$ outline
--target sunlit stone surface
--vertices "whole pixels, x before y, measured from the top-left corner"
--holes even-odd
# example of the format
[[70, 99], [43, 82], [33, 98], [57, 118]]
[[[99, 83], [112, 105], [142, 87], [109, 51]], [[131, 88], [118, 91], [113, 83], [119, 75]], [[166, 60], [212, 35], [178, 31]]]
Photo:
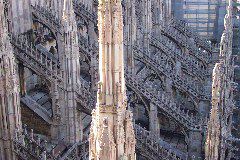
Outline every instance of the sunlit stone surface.
[[[198, 1], [147, 0], [47, 0], [0, 0], [1, 17], [0, 22], [0, 119], [0, 160], [18, 159], [29, 160], [85, 160], [89, 159], [112, 160], [118, 159], [157, 160], [166, 159], [170, 160], [229, 159], [240, 159], [239, 144], [240, 131], [239, 90], [238, 83], [240, 78], [238, 53], [240, 44], [239, 27], [239, 5], [236, 0], [230, 0], [226, 3], [216, 3], [210, 0]], [[215, 27], [223, 24], [225, 18], [224, 32]], [[175, 14], [191, 10], [191, 6], [196, 8], [191, 13]], [[190, 6], [181, 10], [177, 10], [176, 6]], [[211, 35], [222, 35], [221, 41], [216, 37]], [[187, 19], [186, 23], [180, 20], [181, 17]], [[191, 28], [193, 19], [198, 19]], [[194, 18], [195, 13], [202, 16]], [[208, 39], [203, 39], [203, 32]]]

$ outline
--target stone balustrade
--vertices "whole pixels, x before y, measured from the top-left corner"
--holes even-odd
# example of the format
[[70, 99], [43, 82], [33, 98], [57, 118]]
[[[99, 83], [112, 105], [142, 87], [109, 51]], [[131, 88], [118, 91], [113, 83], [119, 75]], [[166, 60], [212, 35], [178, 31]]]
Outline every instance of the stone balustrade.
[[189, 55], [187, 55], [183, 53], [174, 45], [172, 43], [169, 39], [164, 36], [161, 36], [161, 38], [154, 38], [152, 35], [151, 42], [150, 40], [151, 45], [158, 47], [156, 48], [161, 48], [163, 51], [165, 53], [170, 57], [173, 59], [179, 60], [184, 67], [189, 72], [202, 79], [203, 79], [206, 74], [206, 71], [202, 70], [200, 66], [195, 63], [194, 64], [194, 60], [193, 56]]
[[[177, 152], [177, 151], [173, 149], [173, 150], [166, 148], [160, 144], [160, 138], [152, 133], [152, 132], [146, 130], [140, 126], [136, 124], [134, 124], [135, 136], [137, 140], [136, 148], [139, 149], [144, 150], [146, 151], [140, 154], [146, 154], [146, 156], [149, 156], [153, 158], [151, 159], [155, 159], [157, 160], [158, 158], [162, 159], [181, 160], [186, 160], [187, 158], [186, 154]], [[147, 152], [149, 153], [146, 153]]]
[[37, 73], [41, 74], [39, 75], [44, 75], [48, 80], [53, 81], [57, 80], [61, 82], [62, 82], [63, 78], [63, 75], [62, 70], [58, 61], [48, 54], [44, 51], [39, 48], [37, 48], [27, 42], [27, 39], [22, 38], [18, 38], [11, 35], [10, 38], [10, 40], [13, 46], [16, 51], [14, 53], [18, 59], [19, 59], [27, 66]]
[[189, 37], [192, 37], [195, 41], [197, 44], [198, 45], [207, 50], [210, 52], [211, 52], [212, 47], [210, 43], [205, 39], [201, 37], [195, 32], [183, 21], [178, 20], [174, 18], [172, 18], [171, 20], [170, 18], [169, 24], [177, 29], [178, 29], [183, 32]]
[[207, 51], [205, 52], [201, 50], [196, 46], [195, 42], [188, 38], [179, 31], [174, 28], [171, 26], [163, 26], [163, 32], [167, 35], [174, 39], [176, 42], [180, 43], [183, 47], [187, 48], [190, 52], [189, 53], [197, 58], [202, 61], [206, 63], [208, 63], [210, 62], [210, 58], [207, 54]]
[[[189, 43], [192, 43], [188, 40], [186, 38], [184, 35], [178, 32], [177, 31], [177, 30], [172, 27], [164, 27], [165, 26], [162, 27], [165, 33], [166, 33], [173, 38], [175, 38], [176, 41], [181, 43], [182, 45], [187, 47], [193, 53], [190, 53], [194, 56], [196, 56], [201, 60], [202, 60], [206, 62], [209, 62], [209, 58], [206, 53], [200, 50], [196, 47], [196, 48], [193, 47], [195, 46]], [[32, 7], [33, 9], [33, 13], [34, 13], [39, 16], [44, 23], [49, 24], [50, 28], [54, 29], [54, 31], [57, 27], [57, 31], [62, 33], [62, 27], [60, 22], [57, 18], [52, 15], [51, 11], [49, 11], [42, 7], [38, 6], [34, 7]], [[97, 19], [97, 15], [92, 14], [93, 12], [91, 11], [80, 2], [76, 1], [74, 1], [75, 11], [77, 14], [82, 15], [85, 17], [89, 17], [90, 16], [93, 21], [94, 18], [96, 23]], [[83, 52], [90, 53], [85, 51], [88, 48], [92, 49], [92, 47], [89, 47], [89, 45], [86, 38], [80, 35], [79, 36], [79, 44], [84, 46], [85, 50], [81, 51]], [[173, 33], [177, 32], [176, 33], [176, 34]]]
[[59, 158], [54, 156], [52, 151], [47, 149], [47, 141], [41, 139], [33, 134], [33, 130], [32, 129], [29, 133], [26, 128], [27, 127], [25, 127], [23, 132], [17, 129], [15, 133], [15, 137], [13, 141], [14, 143], [14, 150], [17, 156], [24, 160], [56, 160]]
[[[89, 141], [87, 140], [82, 142], [77, 142], [64, 153], [54, 153], [54, 148], [49, 148], [47, 145], [47, 141], [40, 138], [34, 134], [32, 129], [29, 133], [25, 126], [23, 132], [16, 130], [14, 141], [14, 148], [15, 152], [21, 159], [26, 160], [30, 159], [43, 160], [67, 160], [88, 159], [89, 155]], [[164, 145], [160, 145], [162, 140], [151, 132], [146, 130], [140, 126], [134, 123], [134, 128], [136, 140], [137, 141], [136, 146], [137, 151], [139, 151], [141, 155], [150, 156], [149, 158], [156, 159], [156, 160], [160, 158], [175, 160], [187, 160], [187, 155], [182, 152], [180, 152], [176, 149], [172, 147], [170, 149]]]
[[148, 99], [158, 107], [165, 115], [170, 117], [172, 119], [181, 124], [185, 127], [190, 130], [199, 130], [203, 129], [201, 128], [205, 123], [205, 121], [201, 119], [198, 118], [200, 117], [194, 117], [194, 115], [193, 114], [189, 114], [189, 111], [187, 110], [182, 109], [176, 105], [173, 101], [169, 99], [167, 95], [163, 94], [164, 93], [160, 94], [159, 92], [155, 93], [153, 93], [157, 91], [154, 91], [153, 87], [152, 87], [147, 84], [142, 83], [138, 80], [134, 78], [133, 77], [132, 75], [128, 74], [125, 75], [126, 80], [126, 84], [135, 91], [142, 95]]
[[[185, 47], [187, 47], [192, 55], [205, 62], [208, 63], [210, 58], [207, 54], [207, 53], [201, 50], [196, 46], [195, 46], [191, 44], [195, 42], [192, 42], [188, 39], [181, 33], [179, 33], [177, 29], [176, 29], [172, 26], [162, 26], [163, 32], [167, 34], [169, 36], [173, 38], [178, 42]], [[33, 13], [35, 13], [37, 17], [41, 19], [44, 23], [49, 24], [48, 26], [52, 29], [55, 30], [57, 29], [58, 32], [62, 33], [62, 27], [60, 22], [56, 17], [52, 15], [51, 11], [49, 11], [44, 8], [39, 6], [34, 6], [36, 7], [32, 7], [33, 11]], [[82, 15], [82, 16], [86, 17], [95, 23], [97, 22], [97, 15], [92, 11], [88, 9], [85, 5], [80, 2], [76, 0], [75, 0], [73, 4], [74, 4], [75, 13], [78, 15]], [[194, 39], [192, 39], [202, 44], [209, 44], [203, 40], [202, 40], [198, 37], [200, 36], [194, 35]], [[173, 25], [176, 25], [181, 26], [179, 22], [174, 21]], [[189, 35], [193, 33], [189, 31]], [[81, 38], [78, 38], [81, 40], [82, 36]]]
[[[30, 44], [28, 44], [26, 39], [17, 38], [12, 36], [11, 36], [10, 40], [16, 50], [14, 53], [17, 57], [20, 60], [28, 67], [40, 75], [44, 75], [43, 76], [50, 81], [55, 83], [56, 78], [59, 82], [63, 82], [63, 72], [58, 61], [51, 56], [50, 56], [44, 51], [43, 51], [39, 48], [37, 48]], [[90, 111], [90, 114], [92, 109], [88, 107], [93, 106], [94, 101], [89, 97], [92, 97], [89, 88], [90, 84], [84, 83], [86, 81], [82, 81], [83, 83], [84, 84], [77, 85], [76, 88], [77, 97], [81, 104], [85, 104], [82, 106], [88, 106], [87, 111]]]
[[[32, 159], [41, 160], [61, 160], [88, 159], [89, 153], [89, 142], [88, 140], [81, 142], [77, 142], [64, 153], [59, 152], [55, 154], [54, 147], [49, 147], [47, 141], [42, 139], [38, 136], [34, 135], [33, 130], [28, 133], [26, 126], [25, 126], [23, 131], [16, 129], [14, 141], [14, 150], [17, 156], [24, 160]], [[162, 145], [162, 141], [159, 137], [148, 131], [136, 124], [134, 124], [134, 129], [137, 142], [136, 147], [137, 151], [139, 151], [141, 155], [150, 156], [149, 158], [156, 159], [160, 159], [164, 158], [174, 160], [183, 160], [187, 159], [187, 155], [179, 151], [173, 147], [169, 148], [164, 145]]]
[[134, 47], [134, 55], [138, 60], [142, 61], [152, 67], [156, 72], [159, 72], [163, 73], [166, 77], [168, 77], [173, 81], [175, 86], [181, 89], [195, 97], [199, 99], [209, 100], [210, 99], [209, 95], [205, 95], [202, 88], [201, 90], [197, 83], [196, 85], [192, 79], [189, 79], [184, 76], [182, 77], [178, 76], [175, 72], [171, 67], [167, 65], [165, 60], [160, 58], [154, 57], [150, 57], [147, 54], [136, 47]]
[[[195, 85], [193, 84], [187, 83], [191, 81], [189, 80], [181, 81], [181, 79], [177, 78], [175, 79], [179, 81], [176, 82], [180, 81], [182, 83], [180, 84], [185, 84], [185, 87], [184, 87], [187, 91], [186, 87], [187, 88]], [[155, 93], [155, 95], [157, 95], [161, 96], [161, 95], [160, 93], [156, 91], [154, 87], [150, 87], [153, 89], [150, 91], [148, 91], [150, 95], [150, 92]], [[84, 95], [89, 98], [87, 99], [90, 100], [91, 95], [92, 96], [90, 92], [89, 91], [84, 93]], [[91, 102], [95, 102], [93, 96], [91, 99]], [[157, 64], [154, 66], [159, 66], [161, 63]], [[183, 114], [184, 111], [181, 111], [180, 114]], [[189, 115], [185, 117], [189, 117], [190, 119], [191, 115]], [[140, 80], [134, 80], [138, 82]], [[95, 105], [96, 104], [92, 103], [90, 104]], [[169, 73], [167, 73], [168, 76], [170, 72], [169, 70]], [[88, 96], [86, 95], [89, 94], [90, 96]], [[199, 127], [195, 127], [193, 128], [197, 128]], [[147, 98], [151, 99], [150, 97]], [[175, 76], [174, 73], [173, 75]], [[147, 85], [150, 86], [152, 85]], [[142, 94], [141, 91], [140, 93]], [[201, 96], [200, 98], [202, 98]], [[92, 106], [94, 107], [96, 106]], [[187, 123], [186, 125], [188, 125]], [[81, 46], [80, 47], [81, 49]], [[206, 97], [205, 98], [206, 100]]]
[[[145, 84], [136, 79], [133, 79], [132, 75], [128, 74], [126, 76], [126, 83], [130, 88], [133, 87], [135, 91], [140, 92], [138, 93], [142, 95], [158, 106], [161, 110], [165, 111], [167, 116], [169, 116], [187, 128], [191, 130], [200, 130], [202, 125], [206, 125], [204, 121], [193, 116], [193, 114], [190, 114], [188, 110], [179, 108], [181, 107], [176, 106], [176, 104], [170, 100], [167, 96], [160, 92], [156, 90], [156, 86], [154, 88], [152, 84], [145, 83]], [[76, 89], [79, 97], [80, 96], [82, 97], [78, 99], [81, 100], [82, 108], [87, 109], [87, 113], [91, 113], [91, 111], [95, 106], [95, 97], [90, 91], [87, 87], [91, 87], [87, 84], [83, 86]]]
[[[160, 141], [161, 139], [149, 131], [148, 131], [136, 124], [134, 124], [134, 129], [137, 142], [136, 147], [138, 150], [142, 150], [140, 152], [146, 156], [147, 156], [151, 155], [153, 159], [160, 158], [164, 158], [174, 160], [184, 160], [187, 158], [185, 154], [181, 153], [174, 149], [172, 150], [161, 146]], [[89, 142], [88, 140], [83, 142], [78, 142], [71, 147], [60, 159], [60, 160], [64, 160], [83, 159], [87, 159], [89, 154]]]
[[[45, 76], [47, 78], [51, 77], [50, 81], [53, 81], [56, 77], [60, 81], [62, 81], [62, 72], [60, 68], [56, 67], [56, 61], [55, 63], [48, 57], [43, 53], [38, 51], [32, 47], [29, 47], [27, 44], [20, 40], [16, 39], [12, 36], [11, 41], [14, 46], [18, 48], [18, 51], [16, 52], [15, 53], [17, 57], [20, 57], [20, 60], [26, 63], [26, 65], [38, 73]], [[95, 107], [95, 101], [91, 93], [87, 87], [84, 87], [80, 85], [81, 86], [76, 86], [77, 99], [82, 105], [86, 109], [88, 113], [91, 113], [92, 107]], [[146, 93], [148, 92], [144, 90], [142, 85], [139, 93], [143, 94], [142, 91], [143, 89], [144, 94], [150, 99], [153, 99], [148, 95], [151, 95], [151, 93]], [[185, 123], [184, 119], [180, 119], [177, 121], [184, 122], [185, 124], [184, 125], [189, 127], [192, 126], [192, 122], [189, 123]], [[178, 110], [173, 110], [173, 111], [169, 113], [172, 117], [175, 117], [175, 114], [184, 114], [182, 113], [173, 113], [177, 111]], [[129, 81], [128, 83], [132, 84], [135, 80], [133, 81]], [[161, 104], [162, 103], [156, 101], [155, 103], [157, 104]], [[168, 109], [166, 109], [170, 107], [166, 106], [165, 110], [169, 110]], [[88, 84], [83, 86], [88, 86], [89, 88]], [[20, 51], [24, 51], [23, 53]], [[22, 54], [24, 55], [22, 58]]]
[[63, 33], [61, 21], [55, 16], [57, 14], [52, 13], [52, 11], [51, 10], [41, 6], [37, 5], [33, 6], [31, 6], [31, 9], [34, 16], [43, 23], [51, 29], [52, 31], [57, 32], [61, 34]]
[[82, 16], [82, 15], [92, 22], [96, 25], [97, 23], [97, 15], [98, 14], [94, 13], [95, 12], [89, 9], [89, 8], [79, 1], [78, 0], [74, 0], [73, 3], [73, 5], [76, 15]]

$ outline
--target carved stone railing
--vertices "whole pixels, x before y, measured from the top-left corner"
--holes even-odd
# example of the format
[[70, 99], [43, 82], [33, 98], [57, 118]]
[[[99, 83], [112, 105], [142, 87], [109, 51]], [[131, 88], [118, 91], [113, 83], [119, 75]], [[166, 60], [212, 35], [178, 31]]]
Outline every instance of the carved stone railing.
[[[60, 153], [56, 154], [53, 148], [47, 147], [47, 141], [43, 140], [38, 137], [34, 135], [33, 130], [29, 132], [25, 128], [23, 132], [16, 130], [15, 137], [13, 141], [14, 143], [14, 150], [16, 154], [20, 158], [24, 160], [30, 160], [28, 159], [35, 160], [77, 160], [82, 159], [86, 160], [89, 156], [89, 142], [88, 140], [81, 142], [76, 143], [66, 151], [63, 155]], [[137, 152], [148, 157], [150, 159], [155, 159], [157, 160], [162, 158], [172, 160], [184, 160], [187, 158], [185, 153], [180, 152], [176, 149], [172, 149], [172, 150], [161, 145], [160, 141], [161, 139], [150, 132], [139, 126], [135, 124], [134, 125], [135, 136], [137, 141], [136, 148]]]
[[41, 22], [45, 25], [49, 27], [52, 31], [57, 32], [61, 34], [63, 33], [61, 22], [51, 11], [46, 8], [41, 6], [35, 5], [36, 6], [31, 6], [31, 9], [34, 16]]
[[184, 47], [189, 50], [189, 53], [197, 58], [202, 61], [206, 63], [208, 63], [210, 62], [210, 58], [207, 54], [207, 50], [206, 52], [204, 52], [197, 47], [195, 43], [196, 42], [192, 42], [191, 39], [188, 38], [181, 33], [181, 32], [174, 28], [170, 26], [166, 27], [163, 27], [163, 32], [167, 35], [174, 39], [175, 41], [179, 43]]
[[[63, 82], [63, 72], [58, 61], [51, 56], [49, 56], [46, 52], [41, 50], [39, 47], [37, 48], [31, 45], [29, 45], [27, 41], [22, 39], [11, 36], [11, 42], [16, 50], [14, 53], [20, 61], [24, 62], [24, 66], [25, 65], [40, 75], [42, 75], [47, 79], [55, 83], [56, 78], [59, 82]], [[87, 107], [86, 111], [91, 113], [92, 108], [89, 107], [93, 106], [94, 101], [92, 101], [91, 94], [88, 87], [85, 86], [86, 83], [81, 85], [81, 84], [76, 86], [77, 99], [82, 105], [83, 106]]]
[[59, 160], [86, 160], [88, 159], [89, 151], [89, 142], [88, 140], [83, 142], [78, 142], [73, 145]]
[[[54, 61], [43, 53], [34, 48], [23, 41], [12, 37], [11, 40], [12, 45], [19, 50], [15, 52], [15, 53], [18, 58], [25, 63], [29, 67], [35, 71], [35, 72], [45, 76], [48, 80], [50, 78], [51, 81], [56, 78], [60, 81], [64, 80], [63, 79], [61, 75], [62, 75], [62, 71]], [[88, 112], [89, 113], [91, 113], [92, 107], [96, 106], [94, 105], [95, 101], [91, 93], [87, 88], [83, 87], [80, 85], [81, 86], [76, 86], [77, 98], [77, 99]], [[169, 113], [174, 117], [175, 117], [175, 113]], [[193, 126], [187, 123], [185, 125], [189, 127], [189, 126]], [[181, 118], [180, 121], [184, 121]], [[148, 97], [151, 99], [149, 96]]]
[[[173, 31], [178, 31], [172, 27], [166, 27], [162, 26], [164, 32], [168, 35], [175, 39], [176, 41], [180, 43], [184, 46], [188, 48], [192, 53], [191, 54], [206, 62], [210, 61], [209, 60], [209, 58], [205, 53], [201, 51], [196, 47], [194, 49], [194, 45], [189, 44], [192, 43], [182, 34], [178, 32], [176, 36]], [[51, 28], [51, 29], [56, 30], [61, 33], [62, 33], [62, 27], [60, 22], [51, 12], [44, 8], [39, 6], [32, 6], [33, 13], [44, 23]], [[89, 18], [91, 21], [96, 22], [97, 22], [97, 15], [95, 14], [91, 11], [79, 1], [75, 0], [74, 3], [74, 7], [76, 14], [79, 14]], [[83, 38], [84, 37], [79, 38], [80, 44], [80, 45], [83, 44], [81, 41], [85, 40], [81, 38]], [[83, 50], [84, 53], [89, 53], [87, 52], [86, 51], [87, 47], [82, 47], [86, 50]], [[206, 42], [202, 40], [201, 40], [201, 42]], [[193, 37], [197, 37], [199, 36], [195, 36]], [[196, 38], [194, 39], [198, 39], [200, 38]], [[198, 42], [200, 41], [199, 39]]]
[[[39, 6], [32, 6], [32, 11], [35, 16], [43, 23], [46, 25], [52, 30], [61, 34], [63, 33], [63, 26], [61, 25], [61, 21], [56, 17], [53, 16], [51, 12], [52, 11], [49, 11], [43, 7]], [[88, 42], [87, 38], [86, 38], [79, 33], [78, 32], [78, 37], [79, 47], [80, 53], [81, 53], [87, 56], [88, 60], [89, 60], [91, 56], [93, 51], [96, 51], [96, 47], [95, 46], [91, 46]]]
[[[202, 51], [199, 50], [197, 46], [195, 48], [191, 43], [185, 36], [177, 31], [178, 30], [172, 27], [166, 27], [162, 26], [163, 31], [168, 35], [173, 38], [178, 42], [189, 49], [192, 55], [198, 58], [203, 61], [208, 63], [209, 62], [209, 58], [207, 54]], [[62, 33], [62, 27], [60, 21], [49, 11], [44, 8], [39, 6], [34, 6], [36, 7], [32, 7], [33, 11], [39, 19], [50, 27], [51, 29], [56, 30], [61, 33]], [[97, 22], [97, 16], [94, 12], [90, 10], [83, 4], [77, 0], [75, 0], [73, 4], [74, 4], [74, 9], [76, 13], [76, 14], [85, 16], [86, 17], [95, 23]], [[205, 41], [203, 40], [200, 41], [198, 37], [199, 36], [194, 36], [195, 40], [197, 39], [197, 42], [200, 43], [200, 42], [205, 44]], [[178, 23], [174, 23], [172, 24], [176, 24], [180, 25]], [[174, 34], [176, 30], [177, 34]], [[189, 31], [189, 34], [193, 33]]]
[[212, 48], [211, 46], [207, 41], [207, 40], [201, 37], [195, 32], [183, 21], [177, 20], [174, 18], [172, 18], [169, 22], [169, 23], [171, 26], [176, 28], [177, 29], [178, 29], [184, 33], [189, 37], [192, 37], [195, 41], [197, 44], [198, 45], [207, 50], [208, 50], [210, 53]]
[[[200, 129], [201, 123], [197, 123], [200, 122], [194, 118], [193, 115], [188, 114], [188, 111], [184, 111], [179, 108], [181, 107], [176, 107], [176, 104], [173, 104], [170, 106], [170, 100], [168, 100], [167, 96], [163, 96], [158, 93], [155, 94], [151, 93], [152, 91], [153, 90], [149, 91], [145, 89], [148, 87], [144, 87], [144, 84], [139, 85], [140, 82], [138, 78], [134, 80], [126, 78], [127, 85], [135, 86], [136, 87], [137, 85], [139, 93], [146, 97], [147, 98], [152, 101], [152, 99], [155, 103], [157, 105], [167, 113], [170, 117], [175, 118], [176, 121], [182, 124], [189, 129]], [[92, 93], [86, 88], [90, 87], [87, 85], [80, 87], [82, 88], [82, 92], [79, 86], [79, 89], [77, 89], [78, 93], [78, 95], [83, 97], [80, 98], [82, 104], [88, 111], [88, 113], [91, 113], [91, 110], [95, 107], [95, 103], [96, 97], [93, 97]], [[132, 75], [128, 75], [127, 77], [132, 77]], [[155, 99], [152, 98], [155, 97]]]
[[84, 5], [84, 4], [77, 0], [74, 0], [73, 3], [74, 10], [77, 15], [83, 16], [87, 18], [89, 20], [95, 24], [97, 24], [97, 14], [96, 14], [92, 11], [87, 8], [88, 7]]
[[[173, 150], [166, 148], [162, 147], [160, 141], [161, 139], [149, 131], [148, 131], [141, 127], [136, 124], [134, 124], [134, 128], [136, 140], [137, 141], [136, 148], [137, 152], [141, 154], [141, 155], [145, 155], [149, 159], [159, 160], [159, 159], [180, 160], [186, 160], [187, 158], [185, 153], [181, 152], [181, 153], [177, 150], [173, 149]], [[75, 144], [64, 154], [60, 160], [70, 160], [87, 159], [89, 155], [89, 142], [88, 140], [83, 142], [79, 142]]]
[[60, 67], [59, 62], [54, 59], [45, 52], [38, 48], [38, 49], [31, 44], [28, 43], [26, 39], [19, 38], [13, 37], [15, 36], [10, 36], [10, 40], [13, 46], [16, 51], [14, 53], [16, 57], [20, 60], [27, 66], [37, 73], [44, 76], [47, 79], [51, 81], [53, 81], [57, 80], [61, 82], [63, 79], [63, 75], [62, 70]]
[[206, 73], [206, 71], [205, 71], [199, 67], [199, 66], [192, 62], [191, 55], [187, 55], [178, 50], [175, 46], [170, 44], [168, 39], [163, 36], [160, 36], [162, 37], [157, 39], [153, 37], [152, 37], [150, 42], [151, 44], [152, 45], [162, 49], [164, 53], [168, 54], [166, 55], [174, 59], [177, 58], [175, 59], [179, 60], [186, 69], [189, 72], [202, 79], [205, 77]]
[[187, 111], [184, 110], [179, 107], [172, 101], [166, 95], [158, 93], [154, 93], [151, 91], [151, 88], [133, 77], [132, 75], [128, 74], [125, 75], [126, 80], [126, 84], [135, 91], [147, 98], [149, 100], [158, 107], [161, 112], [162, 113], [167, 116], [174, 120], [185, 127], [190, 130], [201, 130], [202, 125], [204, 124], [202, 120], [197, 117], [195, 117]]
[[160, 138], [152, 133], [153, 132], [148, 131], [141, 127], [135, 124], [134, 123], [135, 136], [137, 140], [136, 149], [139, 150], [140, 150], [140, 154], [142, 154], [146, 157], [148, 157], [154, 160], [164, 159], [175, 160], [186, 160], [187, 158], [186, 153], [180, 152], [177, 150], [173, 149], [173, 150], [166, 148], [160, 144]]
[[[186, 109], [184, 110], [179, 107], [177, 107], [175, 103], [170, 100], [167, 96], [161, 93], [155, 92], [154, 91], [151, 86], [149, 86], [146, 84], [142, 83], [138, 80], [137, 79], [133, 79], [132, 75], [128, 74], [126, 76], [126, 82], [127, 86], [134, 88], [135, 91], [142, 95], [146, 98], [150, 100], [150, 101], [158, 106], [160, 110], [165, 112], [165, 115], [169, 116], [182, 125], [191, 130], [201, 130], [201, 126], [204, 125], [203, 120], [198, 119], [191, 114]], [[82, 109], [86, 109], [84, 110], [89, 114], [91, 114], [92, 109], [95, 107], [96, 97], [90, 92], [89, 87], [90, 87], [88, 84], [82, 83], [83, 85], [77, 89], [78, 96], [79, 96], [78, 100], [79, 100], [82, 106]], [[84, 81], [86, 80], [82, 80], [80, 81]]]
[[16, 154], [20, 159], [27, 160], [57, 160], [58, 158], [59, 157], [55, 157], [51, 151], [48, 151], [47, 146], [47, 141], [41, 139], [33, 134], [33, 130], [32, 129], [30, 133], [28, 133], [26, 127], [23, 132], [16, 130], [15, 134], [15, 138], [13, 140], [14, 146], [14, 150]]
[[[204, 120], [198, 119], [199, 118], [193, 116], [189, 111], [182, 109], [173, 102], [165, 95], [156, 91], [153, 90], [155, 89], [151, 87], [153, 86], [149, 86], [145, 83], [141, 83], [139, 79], [133, 79], [132, 75], [127, 73], [125, 77], [126, 81], [126, 85], [133, 89], [143, 96], [148, 99], [153, 103], [157, 105], [161, 111], [164, 111], [166, 116], [168, 116], [172, 118], [177, 122], [181, 124], [187, 128], [191, 130], [201, 130], [201, 126], [205, 124], [206, 123], [202, 121]], [[96, 97], [91, 93], [89, 89], [89, 85], [85, 85], [78, 89], [77, 88], [78, 94], [78, 95], [82, 97], [78, 99], [81, 100], [82, 107], [90, 114], [92, 109], [95, 107], [95, 103]]]
[[145, 61], [143, 62], [151, 66], [152, 66], [155, 71], [163, 73], [165, 76], [170, 78], [175, 86], [176, 87], [183, 90], [187, 93], [189, 93], [193, 96], [199, 99], [208, 100], [210, 99], [209, 95], [205, 95], [204, 91], [190, 80], [184, 78], [177, 75], [176, 75], [175, 71], [170, 68], [171, 67], [166, 67], [166, 63], [165, 65], [164, 62], [158, 62], [158, 59], [149, 57], [146, 53], [142, 51], [135, 47], [134, 48], [134, 57], [141, 61]]

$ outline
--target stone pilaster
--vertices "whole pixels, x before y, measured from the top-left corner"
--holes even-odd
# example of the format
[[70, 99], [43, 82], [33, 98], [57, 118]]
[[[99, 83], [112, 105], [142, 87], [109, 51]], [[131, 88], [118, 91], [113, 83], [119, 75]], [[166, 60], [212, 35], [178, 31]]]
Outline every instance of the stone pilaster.
[[155, 134], [153, 135], [157, 135], [160, 136], [160, 124], [158, 118], [158, 113], [157, 106], [151, 103], [150, 102], [150, 106], [149, 121], [149, 125], [150, 123], [149, 130], [153, 133]]

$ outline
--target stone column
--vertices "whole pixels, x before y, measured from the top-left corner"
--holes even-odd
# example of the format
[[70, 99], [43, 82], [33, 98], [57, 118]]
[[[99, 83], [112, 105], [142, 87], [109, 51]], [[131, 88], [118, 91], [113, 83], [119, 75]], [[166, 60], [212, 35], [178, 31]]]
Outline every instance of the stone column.
[[153, 31], [154, 29], [154, 35], [159, 37], [159, 39], [161, 35], [161, 31], [163, 24], [164, 26], [164, 15], [166, 11], [165, 11], [164, 7], [165, 7], [163, 2], [161, 1], [163, 0], [154, 0], [153, 2], [154, 10], [153, 14], [156, 14], [153, 16], [151, 16], [155, 18], [153, 20], [155, 23]]
[[181, 66], [181, 62], [177, 61], [176, 62], [175, 68], [176, 74], [176, 75], [181, 77], [181, 73], [182, 71]]
[[166, 4], [166, 13], [168, 14], [165, 16], [169, 19], [173, 17], [174, 16], [173, 13], [172, 2], [173, 1], [169, 0], [168, 1]]
[[[91, 83], [91, 88], [93, 92], [93, 93], [97, 93], [97, 83], [99, 79], [98, 78], [98, 69], [97, 54], [98, 54], [97, 51], [99, 50], [93, 50], [92, 55], [90, 60], [91, 62], [90, 67]], [[95, 29], [95, 24], [92, 22], [90, 22], [88, 27], [89, 43], [92, 46], [98, 45], [96, 40], [98, 35], [96, 33], [94, 29]]]
[[58, 53], [57, 58], [61, 63], [62, 64], [63, 64], [62, 61], [63, 63], [64, 49], [64, 44], [63, 39], [64, 41], [63, 35], [61, 35], [61, 34], [57, 32], [56, 35], [57, 36], [56, 39]]
[[150, 103], [150, 107], [149, 120], [149, 130], [155, 134], [155, 135], [160, 136], [160, 126], [158, 118], [158, 113], [157, 106], [152, 103]]
[[21, 62], [18, 66], [19, 70], [19, 76], [20, 86], [20, 90], [21, 96], [25, 96], [26, 92], [26, 82], [25, 78], [24, 74], [25, 76], [24, 67], [22, 63]]
[[90, 67], [91, 66], [90, 70], [91, 78], [91, 88], [93, 92], [97, 93], [97, 84], [99, 80], [98, 69], [98, 64], [96, 55], [93, 55], [91, 58], [91, 63]]
[[188, 156], [190, 159], [191, 160], [201, 160], [202, 158], [202, 140], [203, 140], [201, 132], [197, 131], [190, 131], [189, 135], [188, 144]]
[[172, 83], [173, 83], [171, 79], [167, 77], [166, 78], [166, 90], [167, 94], [171, 97], [169, 98], [172, 98]]
[[61, 109], [60, 100], [61, 96], [59, 92], [60, 88], [58, 86], [57, 80], [56, 82], [51, 84], [51, 95], [52, 103], [53, 119], [53, 124], [51, 126], [51, 137], [52, 139], [57, 141], [62, 139], [61, 134], [59, 134], [61, 131], [61, 122], [63, 119], [63, 114], [61, 114]]

